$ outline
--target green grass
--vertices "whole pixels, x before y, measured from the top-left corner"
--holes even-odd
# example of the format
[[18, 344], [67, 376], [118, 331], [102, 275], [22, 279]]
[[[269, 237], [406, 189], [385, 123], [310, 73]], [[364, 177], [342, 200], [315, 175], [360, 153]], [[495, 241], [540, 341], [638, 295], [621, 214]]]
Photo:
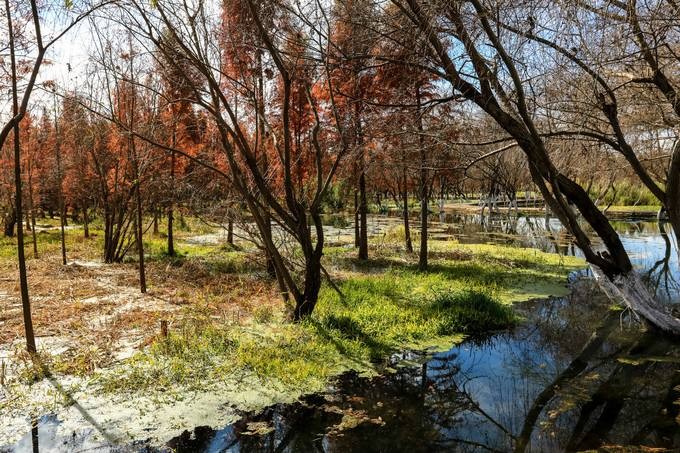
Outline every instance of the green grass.
[[661, 206], [657, 204], [655, 205], [638, 205], [634, 206], [618, 205], [613, 205], [609, 208], [609, 212], [634, 213], [646, 213], [657, 214]]
[[[303, 323], [293, 324], [284, 322], [281, 311], [269, 305], [253, 308], [252, 321], [245, 324], [226, 322], [202, 311], [198, 301], [185, 306], [181, 321], [172, 326], [168, 338], [157, 340], [133, 357], [109, 370], [94, 373], [104, 390], [109, 392], [168, 389], [180, 386], [200, 389], [212, 382], [257, 382], [254, 388], [285, 388], [297, 391], [321, 390], [331, 377], [349, 368], [364, 372], [378, 372], [389, 354], [406, 348], [447, 347], [468, 335], [474, 335], [509, 327], [516, 321], [510, 304], [529, 299], [566, 294], [566, 275], [585, 264], [579, 259], [544, 253], [536, 250], [492, 245], [463, 245], [452, 241], [430, 241], [431, 267], [426, 273], [418, 271], [414, 256], [402, 253], [403, 230], [396, 228], [381, 245], [372, 244], [371, 261], [357, 261], [353, 247], [326, 247], [324, 264], [335, 277], [343, 295], [324, 285], [314, 315]], [[186, 237], [212, 232], [188, 218], [187, 226], [177, 232], [178, 258], [168, 258], [164, 235], [145, 234], [145, 251], [150, 261], [174, 260], [179, 264], [201, 265], [209, 274], [250, 272], [258, 270], [249, 253], [228, 247], [192, 244], [183, 241]], [[78, 251], [90, 260], [101, 257], [103, 233], [95, 221], [91, 226], [92, 239], [84, 240], [81, 229], [67, 230], [67, 249]], [[58, 253], [60, 238], [58, 229], [39, 233], [40, 253]], [[89, 374], [94, 366], [84, 358], [55, 369], [68, 374]], [[15, 239], [0, 238], [0, 257], [15, 259]]]
[[[367, 274], [350, 273], [339, 283], [343, 296], [325, 285], [312, 318], [300, 324], [286, 323], [269, 308], [256, 309], [252, 323], [225, 325], [205, 317], [173, 331], [167, 339], [156, 342], [114, 372], [101, 377], [104, 387], [111, 392], [126, 389], [149, 389], [179, 385], [202, 387], [208, 382], [230, 382], [251, 375], [263, 386], [310, 391], [322, 389], [330, 377], [350, 368], [365, 372], [379, 371], [389, 353], [407, 348], [423, 348], [434, 345], [450, 345], [467, 335], [480, 334], [509, 327], [517, 322], [510, 303], [531, 298], [564, 293], [567, 273], [584, 265], [580, 260], [523, 249], [490, 245], [461, 245], [451, 241], [432, 241], [432, 248], [438, 255], [429, 272], [419, 272], [414, 265], [399, 259], [398, 252], [364, 264]], [[346, 249], [343, 255], [339, 248], [326, 256], [341, 271], [354, 265]]]
[[[639, 184], [632, 184], [627, 181], [623, 181], [614, 185], [614, 190], [607, 191], [601, 201], [605, 206], [609, 204], [628, 207], [639, 205], [654, 206], [659, 206], [660, 202], [647, 188]], [[598, 194], [604, 192], [604, 188], [593, 188], [591, 190], [594, 197]]]

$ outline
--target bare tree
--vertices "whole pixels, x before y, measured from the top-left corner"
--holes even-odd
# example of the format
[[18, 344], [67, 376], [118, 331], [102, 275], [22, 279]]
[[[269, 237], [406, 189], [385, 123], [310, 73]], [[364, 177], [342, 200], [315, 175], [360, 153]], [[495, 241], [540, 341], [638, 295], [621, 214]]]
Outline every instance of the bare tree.
[[[231, 74], [224, 68], [220, 43], [213, 39], [218, 25], [212, 18], [208, 4], [200, 2], [190, 6], [182, 2], [159, 2], [155, 7], [132, 0], [125, 3], [127, 7], [112, 11], [112, 18], [121, 23], [136, 36], [138, 41], [166, 55], [158, 64], [173, 64], [178, 61], [195, 69], [200, 76], [199, 80], [186, 80], [193, 92], [190, 102], [206, 114], [216, 129], [220, 148], [229, 165], [230, 173], [211, 167], [244, 201], [258, 230], [263, 245], [274, 264], [277, 280], [284, 300], [291, 303], [291, 318], [298, 321], [311, 314], [316, 304], [321, 284], [321, 261], [324, 239], [321, 217], [321, 201], [348, 149], [336, 114], [327, 119], [320, 114], [320, 99], [310, 83], [329, 84], [327, 50], [330, 23], [321, 10], [307, 11], [298, 10], [284, 2], [261, 6], [250, 0], [244, 0], [243, 4], [258, 33], [265, 70], [276, 84], [277, 95], [265, 113], [266, 137], [259, 137], [250, 126], [250, 120], [237, 115], [237, 103], [225, 91], [225, 84], [237, 84], [249, 93], [257, 92], [257, 81], [252, 78]], [[310, 106], [314, 123], [309, 136], [314, 171], [303, 185], [295, 184], [293, 173], [296, 156], [291, 137], [291, 108], [294, 86], [301, 86]], [[302, 260], [299, 264], [279, 247], [268, 224], [268, 212], [276, 226], [286, 238], [292, 238], [301, 252]], [[259, 139], [266, 140], [271, 162], [263, 169], [255, 155]], [[296, 39], [308, 49], [293, 58], [282, 50], [284, 41]], [[310, 82], [301, 78], [302, 66], [312, 70], [316, 81]], [[336, 111], [333, 96], [325, 105], [330, 112]], [[307, 31], [306, 35], [288, 33], [297, 27]], [[276, 28], [267, 27], [274, 17], [281, 27]], [[162, 37], [170, 33], [172, 46]], [[210, 165], [188, 156], [205, 167]], [[285, 26], [295, 21], [296, 27]]]
[[[529, 74], [522, 74], [525, 66], [512, 55], [518, 53], [511, 33], [496, 25], [506, 5], [500, 3], [477, 0], [448, 2], [416, 0], [393, 0], [422, 32], [430, 46], [429, 52], [433, 62], [431, 70], [450, 83], [452, 89], [459, 95], [493, 118], [527, 156], [531, 176], [550, 208], [570, 232], [607, 290], [614, 298], [621, 299], [632, 309], [652, 324], [663, 330], [680, 334], [680, 322], [655, 300], [634, 271], [630, 260], [616, 232], [606, 217], [592, 201], [583, 187], [558, 169], [552, 160], [545, 132], [541, 130], [527, 92], [531, 87]], [[577, 211], [606, 247], [606, 251], [598, 251], [580, 223]]]

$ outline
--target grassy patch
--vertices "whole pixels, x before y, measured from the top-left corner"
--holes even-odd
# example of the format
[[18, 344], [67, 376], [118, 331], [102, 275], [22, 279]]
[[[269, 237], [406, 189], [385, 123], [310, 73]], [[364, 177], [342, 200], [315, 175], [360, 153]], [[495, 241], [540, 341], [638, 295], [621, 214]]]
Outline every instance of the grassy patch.
[[657, 214], [660, 208], [660, 205], [656, 204], [650, 205], [614, 205], [609, 207], [608, 211], [609, 213], [626, 214], [638, 214], [642, 213], [647, 214]]
[[[431, 265], [427, 273], [417, 270], [417, 255], [403, 253], [403, 228], [398, 226], [371, 243], [370, 261], [357, 261], [355, 249], [341, 242], [325, 249], [324, 264], [342, 291], [343, 297], [327, 285], [322, 290], [313, 318], [297, 325], [284, 322], [275, 282], [263, 275], [262, 253], [241, 243], [242, 249], [194, 241], [193, 235], [212, 232], [200, 223], [188, 218], [186, 227], [176, 229], [178, 257], [167, 257], [164, 234], [145, 234], [145, 249], [148, 259], [147, 272], [154, 299], [147, 302], [164, 299], [170, 311], [160, 312], [154, 307], [124, 311], [109, 321], [108, 329], [117, 334], [136, 330], [145, 349], [123, 362], [112, 366], [111, 338], [96, 334], [66, 353], [54, 357], [49, 367], [58, 374], [95, 377], [105, 391], [112, 393], [143, 390], [173, 393], [171, 389], [204, 389], [215, 383], [238, 386], [265, 393], [271, 390], [315, 391], [324, 387], [330, 377], [350, 368], [367, 372], [378, 371], [391, 353], [408, 348], [422, 348], [434, 345], [448, 347], [465, 336], [505, 328], [516, 322], [510, 305], [520, 300], [566, 294], [566, 276], [570, 271], [583, 267], [582, 260], [543, 253], [536, 250], [490, 245], [463, 245], [451, 240], [430, 240]], [[129, 261], [121, 265], [96, 267], [58, 265], [60, 231], [52, 229], [38, 233], [41, 260], [30, 260], [31, 276], [59, 273], [60, 289], [55, 293], [54, 280], [32, 280], [32, 293], [38, 296], [33, 312], [39, 332], [55, 335], [66, 333], [82, 336], [92, 330], [86, 320], [109, 312], [123, 302], [108, 299], [92, 303], [91, 297], [109, 294], [111, 286], [97, 287], [95, 277], [126, 288], [136, 286], [136, 271]], [[82, 230], [72, 228], [66, 232], [69, 259], [100, 260], [104, 234], [95, 222], [91, 227], [92, 238], [84, 240]], [[13, 269], [15, 240], [0, 238], [0, 264]], [[160, 318], [171, 322], [168, 338], [155, 336]], [[19, 317], [13, 325], [5, 324], [8, 340], [20, 332]], [[59, 310], [52, 309], [48, 302], [56, 299], [53, 294], [59, 294]]]
[[437, 314], [441, 314], [442, 321], [439, 327], [438, 334], [449, 335], [453, 327], [470, 334], [478, 334], [494, 330], [506, 328], [515, 322], [515, 316], [511, 308], [500, 303], [486, 294], [472, 291], [464, 291], [460, 293], [442, 293], [435, 300], [432, 308]]
[[389, 354], [400, 349], [441, 343], [444, 337], [448, 345], [468, 334], [478, 334], [511, 326], [516, 320], [510, 305], [514, 301], [565, 292], [567, 273], [584, 265], [579, 259], [543, 253], [535, 250], [489, 245], [463, 245], [450, 241], [433, 241], [432, 248], [437, 257], [428, 272], [421, 272], [395, 249], [367, 263], [357, 263], [352, 257], [353, 249], [333, 248], [327, 258], [341, 277], [339, 283], [343, 296], [327, 286], [322, 289], [317, 307], [311, 319], [299, 324], [284, 323], [271, 306], [254, 307], [251, 322], [226, 324], [207, 317], [175, 329], [167, 339], [158, 340], [103, 381], [108, 390], [165, 387], [176, 385], [203, 386], [207, 380], [229, 382], [237, 376], [252, 375], [268, 386], [309, 391], [322, 388], [330, 377], [350, 368], [362, 371], [375, 371]]

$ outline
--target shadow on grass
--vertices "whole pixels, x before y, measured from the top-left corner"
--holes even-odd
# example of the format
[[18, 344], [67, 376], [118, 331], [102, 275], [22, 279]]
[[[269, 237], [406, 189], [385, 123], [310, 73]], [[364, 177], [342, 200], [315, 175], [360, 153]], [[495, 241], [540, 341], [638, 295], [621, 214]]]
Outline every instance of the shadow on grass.
[[557, 267], [547, 264], [534, 262], [527, 259], [510, 259], [506, 260], [495, 257], [485, 256], [474, 260], [446, 257], [444, 261], [436, 261], [431, 263], [426, 271], [419, 270], [417, 264], [413, 262], [406, 262], [397, 258], [383, 257], [372, 260], [363, 261], [353, 257], [342, 257], [334, 259], [333, 263], [340, 269], [359, 271], [367, 274], [384, 272], [390, 270], [413, 273], [415, 275], [439, 275], [450, 281], [460, 281], [467, 280], [486, 285], [496, 285], [507, 288], [520, 285], [523, 281], [530, 282], [538, 278], [544, 279], [549, 282], [557, 282], [556, 279], [563, 279], [556, 275]]
[[388, 344], [377, 340], [370, 335], [364, 332], [360, 324], [355, 320], [347, 316], [339, 316], [331, 314], [325, 318], [323, 322], [316, 320], [311, 321], [311, 325], [315, 328], [316, 334], [323, 339], [333, 344], [334, 346], [341, 355], [353, 362], [363, 364], [363, 360], [351, 353], [347, 346], [333, 334], [334, 330], [342, 339], [357, 341], [367, 348], [370, 362], [375, 363], [379, 362], [385, 359], [388, 354], [394, 350], [394, 347]]

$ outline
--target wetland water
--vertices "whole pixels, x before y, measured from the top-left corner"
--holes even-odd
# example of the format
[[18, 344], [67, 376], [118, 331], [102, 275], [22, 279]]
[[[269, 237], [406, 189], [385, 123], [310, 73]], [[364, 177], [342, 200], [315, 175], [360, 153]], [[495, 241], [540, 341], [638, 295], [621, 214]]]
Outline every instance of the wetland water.
[[[58, 420], [52, 416], [41, 417], [35, 429], [14, 446], [0, 447], [0, 451], [33, 451], [38, 444], [41, 451], [87, 450], [92, 451], [264, 451], [268, 452], [349, 451], [567, 451], [595, 449], [615, 445], [641, 445], [679, 452], [680, 343], [644, 332], [623, 313], [613, 313], [589, 280], [573, 277], [573, 291], [569, 297], [520, 304], [517, 308], [525, 320], [512, 331], [469, 340], [442, 353], [406, 352], [393, 356], [387, 366], [393, 370], [371, 380], [349, 373], [339, 377], [326, 393], [306, 396], [294, 404], [272, 406], [257, 414], [246, 414], [237, 423], [218, 429], [198, 427], [179, 436], [160, 449], [147, 447], [142, 439], [137, 445], [115, 447], [94, 443], [90, 437], [57, 437]], [[568, 242], [557, 221], [536, 217], [509, 220], [501, 218], [481, 223], [477, 216], [450, 218], [433, 225], [433, 234], [469, 242], [511, 243], [569, 254], [580, 253]], [[622, 221], [615, 224], [636, 265], [645, 272], [659, 297], [673, 304], [679, 300], [677, 240], [664, 232], [664, 226], [654, 222]], [[400, 220], [378, 216], [370, 222], [374, 235], [379, 235]], [[351, 234], [351, 228], [331, 227], [329, 236]]]

